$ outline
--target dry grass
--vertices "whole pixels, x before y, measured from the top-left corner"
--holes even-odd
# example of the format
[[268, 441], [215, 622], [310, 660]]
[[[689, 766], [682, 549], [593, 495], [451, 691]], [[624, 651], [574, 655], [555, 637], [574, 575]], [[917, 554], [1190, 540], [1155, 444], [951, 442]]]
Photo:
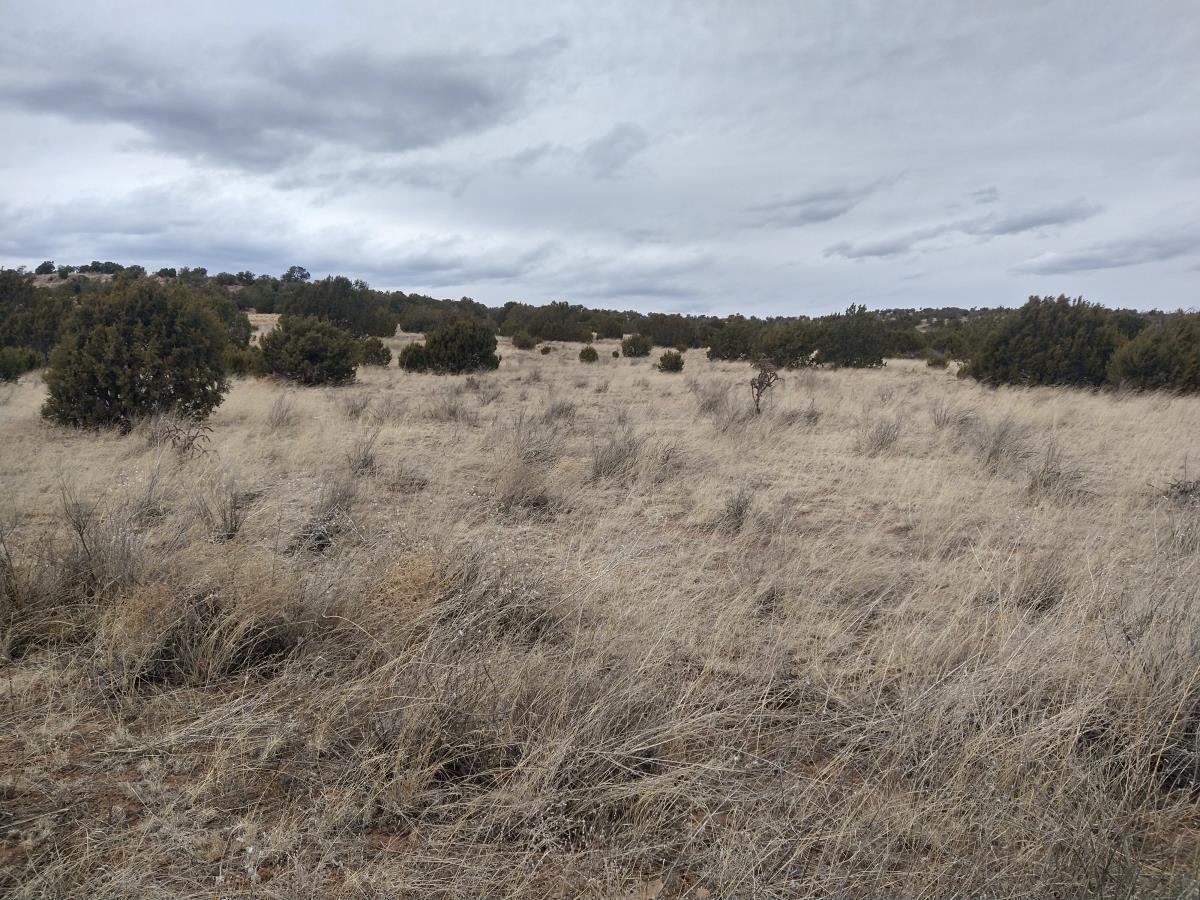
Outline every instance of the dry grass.
[[0, 404], [0, 891], [16, 897], [1195, 897], [1200, 748], [1200, 504], [1183, 462], [1200, 432], [1200, 400], [1042, 390], [987, 390], [917, 364], [892, 363], [884, 371], [788, 373], [759, 417], [750, 414], [749, 368], [687, 355], [688, 386], [642, 361], [613, 360], [607, 343], [585, 373], [569, 345], [546, 357], [504, 346], [501, 370], [472, 382], [370, 368], [356, 387], [289, 391], [241, 380], [216, 414], [203, 453], [183, 454], [143, 436], [63, 431], [40, 422], [41, 380], [25, 378]]

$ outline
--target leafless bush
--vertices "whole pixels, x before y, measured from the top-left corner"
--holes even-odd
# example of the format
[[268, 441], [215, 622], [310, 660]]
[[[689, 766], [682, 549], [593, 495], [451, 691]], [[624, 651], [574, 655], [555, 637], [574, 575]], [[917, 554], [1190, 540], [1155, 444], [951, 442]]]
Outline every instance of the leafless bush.
[[858, 450], [868, 456], [876, 456], [892, 448], [896, 443], [902, 433], [902, 420], [896, 416], [861, 422], [856, 437], [856, 445]]
[[146, 439], [149, 446], [156, 447], [169, 447], [184, 458], [193, 458], [207, 454], [213, 428], [205, 422], [192, 419], [181, 418], [168, 414], [153, 416], [146, 425]]
[[604, 394], [608, 392], [610, 385], [609, 380], [605, 379], [598, 382], [594, 389], [595, 394]]
[[295, 406], [289, 393], [285, 391], [281, 391], [275, 395], [268, 410], [267, 417], [267, 422], [270, 429], [275, 430], [290, 426], [295, 420]]
[[758, 372], [750, 381], [755, 415], [761, 414], [761, 402], [763, 398], [779, 379], [775, 366], [768, 361], [763, 360], [757, 364]]

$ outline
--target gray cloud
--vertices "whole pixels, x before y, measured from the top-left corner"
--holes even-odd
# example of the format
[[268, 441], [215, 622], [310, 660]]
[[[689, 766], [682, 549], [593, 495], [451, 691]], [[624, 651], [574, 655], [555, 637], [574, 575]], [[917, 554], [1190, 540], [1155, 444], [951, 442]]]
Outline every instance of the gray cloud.
[[807, 192], [783, 199], [753, 206], [747, 208], [749, 223], [755, 227], [794, 227], [830, 221], [846, 214], [879, 189], [883, 182], [876, 182], [871, 184], [851, 187], [836, 187]]
[[620, 172], [630, 160], [648, 147], [651, 141], [645, 130], [636, 124], [625, 122], [616, 125], [606, 133], [586, 143], [579, 153], [579, 165], [583, 171], [597, 178], [611, 178]]
[[562, 48], [559, 41], [497, 54], [461, 53], [382, 55], [353, 49], [310, 54], [292, 45], [249, 45], [234, 57], [216, 60], [216, 72], [196, 67], [195, 61], [175, 65], [132, 53], [123, 45], [118, 53], [87, 54], [73, 64], [19, 66], [20, 55], [10, 56], [0, 102], [36, 113], [48, 113], [76, 121], [126, 124], [136, 129], [152, 147], [169, 153], [256, 171], [268, 171], [310, 155], [320, 145], [344, 145], [367, 151], [396, 153], [433, 146], [497, 126], [519, 111], [538, 63]]
[[1186, 233], [1154, 234], [1098, 243], [1075, 251], [1049, 251], [1034, 257], [1014, 267], [1013, 271], [1021, 274], [1055, 275], [1126, 267], [1170, 260], [1187, 255], [1200, 254], [1200, 233]]
[[632, 307], [794, 313], [844, 308], [851, 298], [884, 304], [1020, 303], [1033, 275], [1056, 274], [1057, 289], [1116, 304], [1194, 304], [1200, 172], [1190, 148], [1200, 145], [1200, 23], [1191, 0], [1163, 0], [1152, 15], [1114, 3], [1100, 16], [1083, 0], [949, 7], [938, 0], [902, 4], [864, 0], [849, 20], [838, 5], [762, 0], [749, 9], [721, 3], [677, 4], [516, 4], [502, 9], [472, 0], [358, 0], [347, 9], [305, 0], [214, 0], [184, 9], [162, 3], [149, 16], [142, 0], [63, 1], [9, 4], [0, 41], [0, 265], [100, 259], [279, 272], [292, 264], [362, 276], [381, 287], [469, 294], [487, 302], [575, 298]]
[[1099, 205], [1077, 200], [1053, 206], [1042, 207], [966, 219], [915, 229], [891, 237], [860, 242], [840, 242], [825, 248], [825, 257], [838, 256], [850, 259], [883, 258], [898, 256], [914, 251], [920, 243], [939, 237], [954, 235], [964, 235], [984, 241], [994, 238], [1011, 236], [1054, 226], [1063, 226], [1083, 221], [1095, 215], [1102, 209]]
[[961, 230], [970, 235], [995, 237], [1016, 234], [1053, 226], [1061, 226], [1083, 221], [1097, 214], [1104, 208], [1100, 205], [1079, 200], [1052, 206], [1018, 211], [1004, 215], [986, 217], [962, 223]]

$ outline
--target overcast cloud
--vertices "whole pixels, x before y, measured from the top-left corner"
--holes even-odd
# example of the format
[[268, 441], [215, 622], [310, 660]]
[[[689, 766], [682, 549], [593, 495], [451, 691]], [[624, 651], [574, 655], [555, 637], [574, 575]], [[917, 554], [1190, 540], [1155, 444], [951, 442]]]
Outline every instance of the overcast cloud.
[[0, 262], [10, 265], [98, 260], [279, 272], [293, 264], [363, 277], [376, 286], [501, 302], [563, 299], [622, 308], [757, 314], [820, 313], [860, 301], [874, 307], [1019, 304], [1029, 293], [1076, 293], [1111, 305], [1195, 307], [1200, 299], [1200, 9], [1194, 2], [879, 2], [479, 3], [209, 3], [200, 8], [158, 3], [30, 3], [7, 3], [0, 59]]

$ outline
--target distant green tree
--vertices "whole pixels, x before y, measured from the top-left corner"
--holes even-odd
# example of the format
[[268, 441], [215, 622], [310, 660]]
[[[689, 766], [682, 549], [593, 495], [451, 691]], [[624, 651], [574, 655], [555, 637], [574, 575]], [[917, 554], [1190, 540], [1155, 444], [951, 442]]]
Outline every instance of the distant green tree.
[[496, 353], [497, 343], [495, 334], [489, 326], [477, 320], [458, 318], [427, 332], [425, 345], [430, 368], [437, 372], [453, 374], [498, 368], [500, 360]]
[[1200, 314], [1179, 314], [1145, 328], [1115, 352], [1109, 367], [1110, 378], [1113, 382], [1147, 390], [1155, 389], [1191, 393], [1200, 391]]
[[748, 359], [767, 359], [777, 368], [802, 368], [815, 365], [818, 348], [819, 329], [811, 321], [797, 320], [768, 325], [758, 330], [753, 341], [751, 351], [741, 358]]
[[592, 345], [587, 345], [580, 350], [579, 357], [580, 361], [586, 363], [594, 363], [598, 361], [599, 356], [597, 350]]
[[537, 345], [537, 340], [526, 331], [522, 330], [514, 333], [510, 339], [514, 348], [524, 350], [529, 350], [534, 349]]
[[36, 275], [47, 275], [54, 274], [56, 270], [54, 262], [51, 260], [46, 260], [41, 263], [35, 268], [34, 273]]
[[868, 311], [865, 306], [852, 304], [844, 313], [820, 318], [816, 338], [818, 363], [835, 367], [866, 368], [882, 366], [887, 345], [886, 327], [875, 314]]
[[45, 360], [58, 339], [64, 322], [75, 305], [75, 298], [71, 293], [60, 288], [46, 289], [36, 288], [29, 276], [13, 270], [0, 270], [0, 346], [29, 348]]
[[712, 331], [709, 341], [708, 358], [712, 360], [725, 360], [736, 361], [751, 360], [755, 351], [755, 342], [764, 327], [760, 321], [747, 320], [740, 316], [730, 316], [722, 326]]
[[345, 384], [355, 381], [358, 346], [351, 335], [328, 322], [314, 317], [285, 315], [281, 317], [277, 327], [259, 341], [263, 356], [263, 364], [265, 372], [307, 385], [330, 384]]
[[21, 375], [38, 367], [43, 361], [42, 357], [33, 350], [23, 347], [0, 347], [0, 382], [12, 382], [17, 380]]
[[300, 266], [291, 266], [281, 277], [281, 281], [288, 284], [299, 283], [305, 283], [309, 281], [311, 276], [308, 270]]
[[1040, 297], [1034, 296], [1016, 312], [1003, 320], [987, 336], [970, 362], [968, 374], [982, 382], [1013, 384], [1099, 386], [1108, 378], [1108, 366], [1122, 339], [1109, 311], [1081, 299]]
[[389, 348], [377, 337], [367, 337], [359, 340], [358, 347], [360, 364], [369, 366], [386, 367], [390, 365], [392, 358], [392, 354]]
[[677, 373], [682, 371], [684, 367], [684, 360], [682, 354], [677, 351], [669, 350], [662, 354], [656, 367], [660, 372], [669, 373]]
[[428, 351], [424, 343], [413, 342], [406, 345], [401, 349], [398, 358], [398, 364], [400, 368], [410, 372], [426, 372], [430, 367], [430, 363]]
[[126, 432], [139, 417], [170, 410], [187, 417], [204, 418], [220, 403], [227, 388], [224, 354], [229, 345], [224, 327], [203, 300], [184, 286], [166, 287], [151, 279], [120, 283], [108, 292], [87, 297], [76, 306], [63, 327], [62, 337], [53, 350], [45, 380], [50, 390], [42, 415], [61, 423], [83, 427], [115, 426]]
[[621, 353], [626, 357], [644, 357], [649, 356], [653, 346], [652, 341], [647, 337], [639, 333], [630, 335], [623, 340], [621, 344]]

